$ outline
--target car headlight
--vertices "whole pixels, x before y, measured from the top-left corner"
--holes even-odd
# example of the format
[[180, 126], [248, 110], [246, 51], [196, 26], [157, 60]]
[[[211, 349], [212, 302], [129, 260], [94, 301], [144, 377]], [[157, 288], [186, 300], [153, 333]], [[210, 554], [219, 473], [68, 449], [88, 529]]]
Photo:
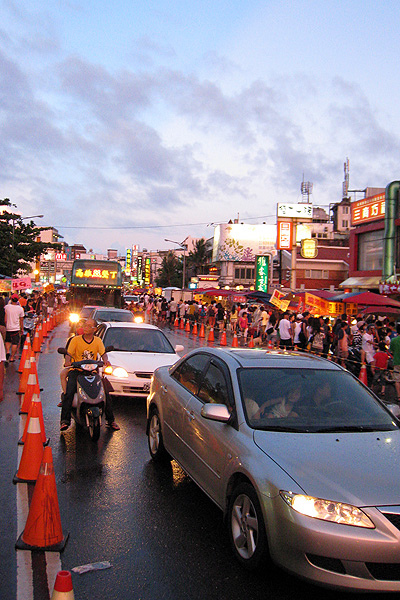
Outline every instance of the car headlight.
[[143, 317], [141, 316], [137, 316], [133, 318], [134, 323], [140, 324], [138, 323], [143, 323], [144, 321]]
[[80, 318], [79, 314], [75, 313], [71, 313], [69, 316], [69, 319], [71, 323], [78, 323], [80, 319]]
[[369, 528], [375, 528], [375, 526], [368, 516], [363, 511], [356, 507], [348, 504], [332, 501], [284, 491], [280, 491], [280, 495], [287, 504], [297, 512], [306, 516], [331, 522], [353, 526]]
[[124, 368], [120, 367], [113, 367], [111, 371], [111, 373], [109, 371], [105, 371], [109, 374], [112, 374], [114, 377], [121, 378], [126, 378], [128, 377], [128, 373]]

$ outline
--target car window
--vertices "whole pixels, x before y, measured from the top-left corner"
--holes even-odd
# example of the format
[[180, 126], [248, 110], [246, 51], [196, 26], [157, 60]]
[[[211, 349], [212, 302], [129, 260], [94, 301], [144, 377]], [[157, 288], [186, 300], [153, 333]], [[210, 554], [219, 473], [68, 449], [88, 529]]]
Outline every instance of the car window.
[[94, 317], [97, 321], [101, 321], [106, 322], [104, 321], [121, 322], [133, 322], [133, 314], [129, 311], [124, 312], [100, 310], [95, 313]]
[[196, 395], [199, 387], [204, 369], [210, 358], [205, 354], [197, 354], [183, 361], [179, 366], [171, 375], [175, 379], [193, 394]]
[[398, 429], [392, 414], [385, 410], [369, 391], [362, 386], [350, 373], [341, 370], [264, 368], [246, 368], [238, 370], [238, 376], [244, 410], [249, 425], [257, 429], [284, 429], [302, 432], [379, 431]]
[[137, 327], [109, 327], [104, 337], [103, 341], [105, 346], [113, 346], [115, 351], [128, 352], [168, 353], [173, 354], [174, 350], [168, 339], [161, 331]]
[[202, 380], [200, 389], [197, 395], [204, 403], [215, 403], [229, 405], [227, 382], [223, 373], [219, 367], [211, 362]]
[[83, 307], [80, 312], [80, 317], [83, 318], [89, 318], [89, 317], [93, 311], [94, 310], [93, 307]]

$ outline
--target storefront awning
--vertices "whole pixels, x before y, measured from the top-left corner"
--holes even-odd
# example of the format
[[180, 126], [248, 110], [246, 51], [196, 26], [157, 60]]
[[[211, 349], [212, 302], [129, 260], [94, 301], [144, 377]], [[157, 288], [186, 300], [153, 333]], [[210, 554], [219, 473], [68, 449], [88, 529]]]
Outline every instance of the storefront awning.
[[381, 278], [377, 276], [372, 277], [351, 277], [339, 284], [339, 288], [356, 288], [365, 289], [374, 288], [378, 288]]

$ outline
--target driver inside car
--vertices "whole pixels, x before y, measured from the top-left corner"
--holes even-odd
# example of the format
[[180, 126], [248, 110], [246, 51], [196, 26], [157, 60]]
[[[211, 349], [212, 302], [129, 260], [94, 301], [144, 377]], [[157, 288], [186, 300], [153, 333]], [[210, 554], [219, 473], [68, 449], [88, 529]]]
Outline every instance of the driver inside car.
[[[65, 357], [65, 366], [70, 367], [72, 362], [91, 359], [97, 361], [99, 355], [106, 366], [110, 365], [102, 340], [94, 334], [98, 324], [92, 319], [88, 318], [83, 325], [83, 334], [73, 337], [68, 346], [68, 353]], [[68, 373], [66, 391], [63, 396], [62, 403], [60, 431], [65, 431], [70, 427], [72, 405], [74, 396], [77, 390], [77, 378], [80, 371], [71, 367]], [[114, 418], [110, 396], [105, 385], [106, 400], [105, 409], [106, 425], [116, 432], [120, 429]]]

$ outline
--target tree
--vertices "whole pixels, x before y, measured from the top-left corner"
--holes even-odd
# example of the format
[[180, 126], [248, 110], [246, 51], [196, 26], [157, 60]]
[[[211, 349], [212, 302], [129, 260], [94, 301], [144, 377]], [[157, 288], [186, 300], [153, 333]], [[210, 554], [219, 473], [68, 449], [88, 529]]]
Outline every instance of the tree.
[[210, 253], [207, 248], [205, 238], [200, 238], [202, 239], [197, 240], [195, 244], [194, 250], [189, 252], [187, 259], [188, 270], [192, 276], [196, 276], [200, 273], [204, 273], [204, 267], [210, 258]]
[[52, 243], [44, 243], [37, 240], [40, 232], [46, 228], [40, 227], [36, 227], [33, 221], [24, 223], [22, 216], [12, 211], [13, 207], [17, 207], [7, 198], [0, 200], [0, 274], [10, 277], [20, 271], [28, 274], [32, 269], [31, 263], [44, 252], [49, 248], [56, 249], [60, 249], [60, 244]]
[[169, 251], [163, 259], [156, 279], [156, 285], [160, 287], [181, 287], [182, 281], [182, 269], [183, 271], [182, 261], [176, 257], [172, 251]]

